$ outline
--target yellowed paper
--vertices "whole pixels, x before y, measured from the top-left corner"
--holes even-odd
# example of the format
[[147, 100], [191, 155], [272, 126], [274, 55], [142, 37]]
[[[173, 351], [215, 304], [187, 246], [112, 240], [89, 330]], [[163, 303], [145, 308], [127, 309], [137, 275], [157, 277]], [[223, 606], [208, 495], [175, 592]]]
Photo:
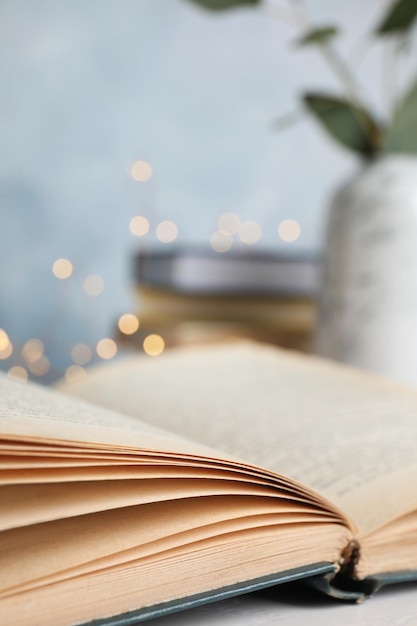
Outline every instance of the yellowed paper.
[[[416, 450], [417, 434], [417, 394], [371, 376], [317, 359], [299, 356], [269, 347], [245, 343], [168, 352], [154, 360], [144, 357], [133, 357], [119, 364], [95, 370], [81, 383], [67, 387], [66, 391], [149, 421], [159, 428], [170, 429], [181, 435], [296, 479], [319, 491], [344, 509], [365, 531], [369, 531], [369, 515], [366, 511], [367, 489], [372, 493], [374, 482], [399, 470], [404, 473], [409, 490], [391, 494], [391, 498], [372, 520], [373, 524], [380, 525], [409, 505], [409, 495], [417, 492]], [[354, 496], [356, 491], [361, 494], [360, 500]]]

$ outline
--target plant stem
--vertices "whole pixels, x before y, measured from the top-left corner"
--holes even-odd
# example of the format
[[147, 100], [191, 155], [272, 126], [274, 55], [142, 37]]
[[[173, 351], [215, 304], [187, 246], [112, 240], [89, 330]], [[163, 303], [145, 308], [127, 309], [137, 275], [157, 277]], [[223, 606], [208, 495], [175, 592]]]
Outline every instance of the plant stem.
[[346, 93], [350, 100], [356, 104], [360, 104], [361, 99], [359, 95], [359, 88], [355, 79], [348, 66], [339, 56], [333, 46], [329, 43], [320, 43], [319, 48], [327, 62], [346, 89]]
[[390, 120], [395, 113], [397, 106], [397, 64], [398, 42], [399, 41], [388, 38], [384, 43], [382, 49], [382, 64], [381, 87], [381, 98], [383, 103], [386, 104], [387, 118]]
[[350, 52], [349, 56], [350, 66], [357, 68], [362, 63], [370, 48], [372, 44], [372, 42], [368, 33], [366, 33], [355, 43]]
[[[345, 89], [348, 99], [356, 105], [361, 106], [361, 99], [359, 86], [347, 63], [341, 58], [330, 42], [323, 42], [318, 44], [319, 49], [330, 67]], [[314, 25], [308, 14], [307, 8], [302, 0], [291, 0], [293, 5], [298, 5], [297, 9], [293, 10], [294, 21], [298, 26], [302, 33], [314, 29]]]

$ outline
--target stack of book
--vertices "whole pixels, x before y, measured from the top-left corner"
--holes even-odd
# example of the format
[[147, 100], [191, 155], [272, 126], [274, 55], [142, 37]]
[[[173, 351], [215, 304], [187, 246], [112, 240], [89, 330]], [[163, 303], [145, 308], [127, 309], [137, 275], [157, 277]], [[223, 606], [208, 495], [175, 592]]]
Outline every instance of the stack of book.
[[139, 303], [138, 316], [140, 325], [136, 333], [129, 337], [129, 341], [140, 345], [148, 334], [159, 334], [167, 346], [209, 341], [237, 337], [264, 341], [305, 351], [308, 347], [315, 323], [316, 308], [315, 303], [319, 279], [319, 266], [317, 257], [311, 254], [280, 254], [264, 252], [230, 252], [221, 255], [207, 250], [190, 248], [171, 251], [159, 251], [141, 252], [134, 258], [134, 274]]

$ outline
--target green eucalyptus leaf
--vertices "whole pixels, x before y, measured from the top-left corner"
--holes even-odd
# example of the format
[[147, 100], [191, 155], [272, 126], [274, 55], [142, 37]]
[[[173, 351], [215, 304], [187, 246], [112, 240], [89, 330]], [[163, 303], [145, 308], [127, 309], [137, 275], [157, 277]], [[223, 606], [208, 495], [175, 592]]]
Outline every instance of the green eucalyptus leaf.
[[391, 7], [376, 30], [377, 34], [383, 35], [390, 34], [395, 34], [399, 32], [403, 33], [409, 29], [417, 16], [417, 0], [397, 0]]
[[410, 153], [417, 154], [417, 80], [405, 97], [395, 116], [384, 141], [383, 150], [386, 152], [391, 152]]
[[189, 0], [192, 2], [206, 9], [213, 10], [213, 11], [220, 10], [242, 7], [247, 6], [253, 6], [259, 4], [263, 0]]
[[304, 46], [314, 44], [320, 44], [327, 43], [331, 39], [335, 37], [339, 32], [338, 28], [331, 26], [322, 26], [309, 31], [299, 38], [296, 42], [298, 46]]
[[318, 93], [309, 93], [304, 95], [303, 100], [309, 111], [335, 140], [348, 149], [365, 156], [370, 156], [377, 151], [381, 132], [379, 126], [366, 110], [344, 99]]

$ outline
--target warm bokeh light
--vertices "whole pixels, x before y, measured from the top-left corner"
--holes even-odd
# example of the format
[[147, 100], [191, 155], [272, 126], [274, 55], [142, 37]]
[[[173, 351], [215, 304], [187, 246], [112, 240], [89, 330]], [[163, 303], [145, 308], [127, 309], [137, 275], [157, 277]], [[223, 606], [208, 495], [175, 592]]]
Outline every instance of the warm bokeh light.
[[22, 349], [22, 355], [26, 362], [31, 363], [35, 362], [41, 358], [43, 354], [45, 349], [44, 344], [41, 340], [34, 338], [27, 341], [24, 345]]
[[9, 346], [10, 342], [10, 340], [8, 334], [2, 329], [0, 329], [0, 351], [4, 350], [5, 349]]
[[71, 351], [71, 357], [74, 362], [79, 365], [84, 365], [88, 363], [92, 358], [92, 350], [87, 344], [81, 343], [77, 343], [79, 344], [74, 345]]
[[138, 330], [139, 326], [139, 321], [135, 314], [127, 313], [121, 316], [118, 321], [118, 328], [123, 334], [130, 335], [134, 333]]
[[230, 235], [223, 231], [215, 231], [211, 236], [210, 240], [210, 244], [213, 249], [217, 252], [222, 253], [228, 251], [232, 247], [233, 241], [231, 235]]
[[150, 224], [148, 219], [143, 216], [139, 215], [132, 218], [129, 224], [129, 228], [132, 234], [138, 237], [144, 236], [149, 232]]
[[222, 214], [218, 220], [217, 224], [219, 230], [229, 235], [237, 234], [240, 224], [240, 219], [238, 215], [232, 212], [227, 212]]
[[143, 160], [139, 160], [132, 164], [130, 171], [131, 176], [135, 181], [142, 182], [149, 180], [152, 174], [152, 167], [148, 162]]
[[116, 355], [117, 351], [117, 344], [113, 339], [109, 338], [103, 338], [97, 343], [96, 350], [99, 357], [105, 359], [111, 359]]
[[156, 356], [160, 355], [163, 351], [165, 347], [165, 343], [162, 337], [156, 334], [152, 334], [147, 336], [144, 340], [143, 344], [143, 348], [146, 354], [150, 356]]
[[43, 376], [49, 372], [50, 368], [50, 362], [46, 356], [42, 355], [39, 359], [28, 364], [29, 369], [34, 375], [39, 376]]
[[53, 263], [52, 270], [56, 278], [63, 280], [68, 278], [72, 275], [73, 271], [73, 267], [72, 262], [65, 258], [60, 258]]
[[17, 380], [21, 382], [27, 382], [28, 378], [28, 374], [27, 370], [23, 367], [19, 366], [13, 366], [9, 370], [8, 369], [7, 376], [15, 380]]
[[95, 297], [99, 295], [103, 292], [104, 288], [104, 281], [100, 276], [96, 275], [90, 275], [85, 278], [83, 284], [83, 288], [85, 293], [91, 297]]
[[0, 329], [0, 359], [2, 360], [6, 359], [10, 357], [13, 351], [13, 346], [11, 342], [7, 333], [2, 329]]
[[68, 383], [73, 383], [77, 382], [82, 379], [86, 376], [86, 370], [82, 367], [79, 365], [72, 365], [67, 368], [67, 369], [65, 373], [65, 381]]
[[260, 240], [262, 232], [260, 226], [257, 222], [248, 220], [240, 224], [238, 231], [239, 237], [242, 242], [249, 245], [252, 245], [256, 243]]
[[163, 243], [171, 243], [177, 238], [178, 234], [178, 229], [175, 223], [171, 221], [166, 220], [159, 223], [156, 228], [156, 235], [159, 241]]
[[290, 242], [296, 241], [299, 237], [301, 232], [301, 228], [298, 222], [292, 219], [286, 219], [279, 224], [278, 231], [279, 236], [283, 241]]
[[9, 338], [6, 332], [2, 329], [0, 329], [0, 351], [4, 350], [9, 344], [10, 342]]

